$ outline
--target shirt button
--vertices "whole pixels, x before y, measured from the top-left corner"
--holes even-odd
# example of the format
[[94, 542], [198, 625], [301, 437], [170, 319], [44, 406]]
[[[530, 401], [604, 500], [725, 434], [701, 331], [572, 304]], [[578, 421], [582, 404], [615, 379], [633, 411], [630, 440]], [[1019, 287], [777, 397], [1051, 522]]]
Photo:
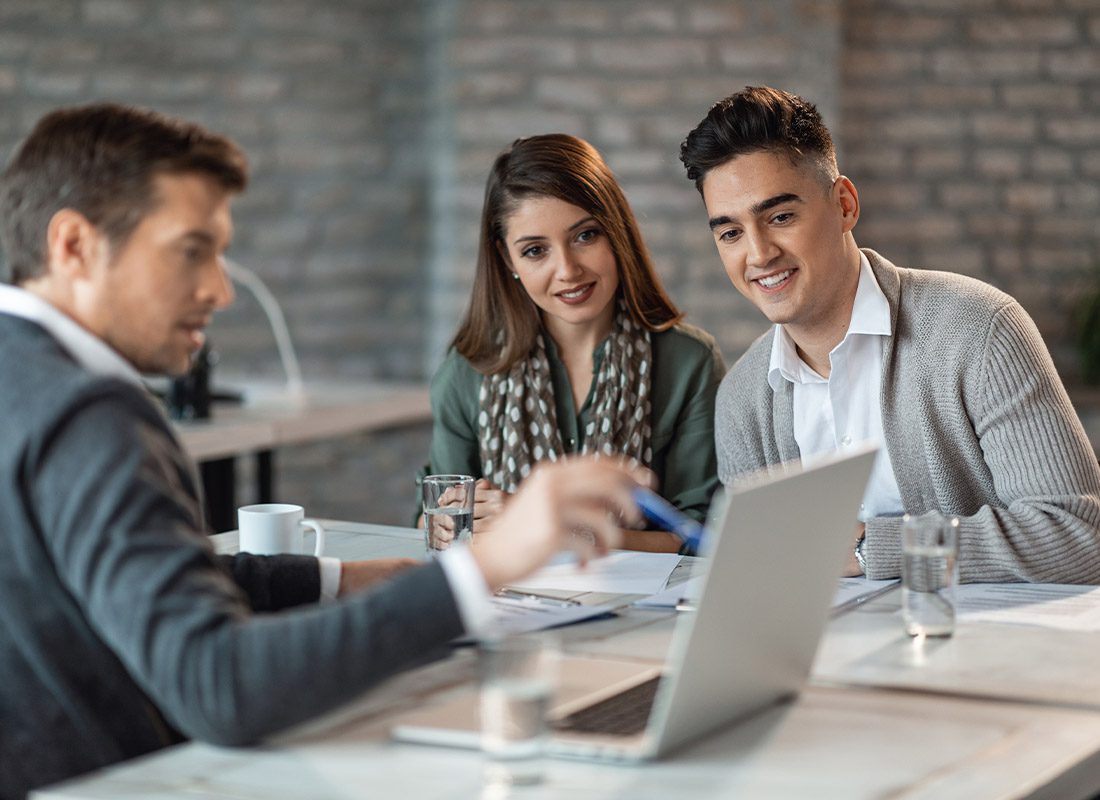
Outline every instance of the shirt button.
[[847, 447], [852, 444], [852, 440], [850, 436], [846, 435], [841, 439], [841, 446]]

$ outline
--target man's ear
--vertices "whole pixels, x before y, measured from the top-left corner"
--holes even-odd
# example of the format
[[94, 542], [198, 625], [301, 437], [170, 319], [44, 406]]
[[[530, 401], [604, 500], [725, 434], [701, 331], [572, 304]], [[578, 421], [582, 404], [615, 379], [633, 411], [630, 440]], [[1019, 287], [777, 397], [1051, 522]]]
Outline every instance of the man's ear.
[[842, 175], [835, 180], [832, 190], [841, 210], [842, 216], [842, 225], [844, 233], [850, 232], [855, 226], [858, 221], [860, 210], [858, 191], [850, 179]]
[[71, 279], [87, 278], [91, 273], [92, 268], [99, 260], [102, 248], [105, 244], [102, 234], [82, 213], [65, 207], [53, 215], [47, 227], [47, 264], [48, 272]]

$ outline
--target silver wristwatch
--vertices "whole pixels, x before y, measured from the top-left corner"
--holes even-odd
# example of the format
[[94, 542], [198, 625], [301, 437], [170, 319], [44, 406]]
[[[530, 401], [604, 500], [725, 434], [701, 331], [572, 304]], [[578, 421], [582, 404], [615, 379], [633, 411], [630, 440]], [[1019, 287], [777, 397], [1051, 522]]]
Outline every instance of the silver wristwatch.
[[862, 572], [866, 575], [866, 563], [863, 551], [865, 540], [866, 542], [866, 534], [862, 534], [856, 543], [854, 549], [855, 558]]

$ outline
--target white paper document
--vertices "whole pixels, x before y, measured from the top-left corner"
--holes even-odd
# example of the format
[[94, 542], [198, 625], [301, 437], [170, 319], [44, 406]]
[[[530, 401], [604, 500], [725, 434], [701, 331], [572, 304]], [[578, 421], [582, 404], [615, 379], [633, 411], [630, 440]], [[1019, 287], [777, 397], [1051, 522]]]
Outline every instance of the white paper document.
[[[836, 609], [850, 605], [856, 605], [884, 593], [898, 584], [897, 579], [883, 580], [869, 580], [861, 578], [841, 578], [838, 583], [838, 587], [833, 599], [832, 608]], [[672, 608], [677, 606], [681, 600], [693, 600], [701, 594], [703, 576], [694, 576], [689, 580], [651, 596], [635, 601], [634, 606], [656, 608]]]
[[[491, 601], [494, 611], [494, 619], [490, 632], [495, 636], [522, 634], [574, 623], [610, 612], [611, 606], [589, 606], [533, 597], [523, 599], [494, 596]], [[460, 641], [471, 641], [468, 637]]]
[[983, 622], [1030, 625], [1076, 631], [1100, 631], [1100, 587], [1072, 585], [1011, 583], [1013, 584], [966, 584], [956, 588], [957, 616], [959, 622]]
[[682, 601], [694, 602], [702, 591], [704, 575], [697, 575], [683, 582], [652, 595], [635, 601], [634, 605], [639, 607], [656, 608], [675, 608]]
[[583, 567], [578, 565], [572, 552], [559, 554], [545, 567], [522, 581], [510, 584], [512, 588], [529, 590], [552, 589], [569, 591], [623, 594], [652, 594], [662, 590], [681, 559], [679, 554], [665, 553], [616, 552], [602, 558], [590, 561]]

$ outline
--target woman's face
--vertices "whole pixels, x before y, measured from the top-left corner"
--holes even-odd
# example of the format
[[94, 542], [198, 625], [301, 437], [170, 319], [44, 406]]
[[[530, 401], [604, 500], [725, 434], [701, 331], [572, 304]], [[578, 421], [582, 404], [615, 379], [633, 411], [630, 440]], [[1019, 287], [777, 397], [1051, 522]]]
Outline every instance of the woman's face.
[[515, 211], [504, 220], [504, 249], [509, 263], [532, 300], [543, 311], [543, 321], [552, 336], [560, 343], [563, 337], [594, 331], [600, 338], [610, 332], [615, 309], [614, 301], [619, 282], [617, 263], [607, 234], [593, 216], [581, 208], [553, 197], [531, 197], [521, 200]]

